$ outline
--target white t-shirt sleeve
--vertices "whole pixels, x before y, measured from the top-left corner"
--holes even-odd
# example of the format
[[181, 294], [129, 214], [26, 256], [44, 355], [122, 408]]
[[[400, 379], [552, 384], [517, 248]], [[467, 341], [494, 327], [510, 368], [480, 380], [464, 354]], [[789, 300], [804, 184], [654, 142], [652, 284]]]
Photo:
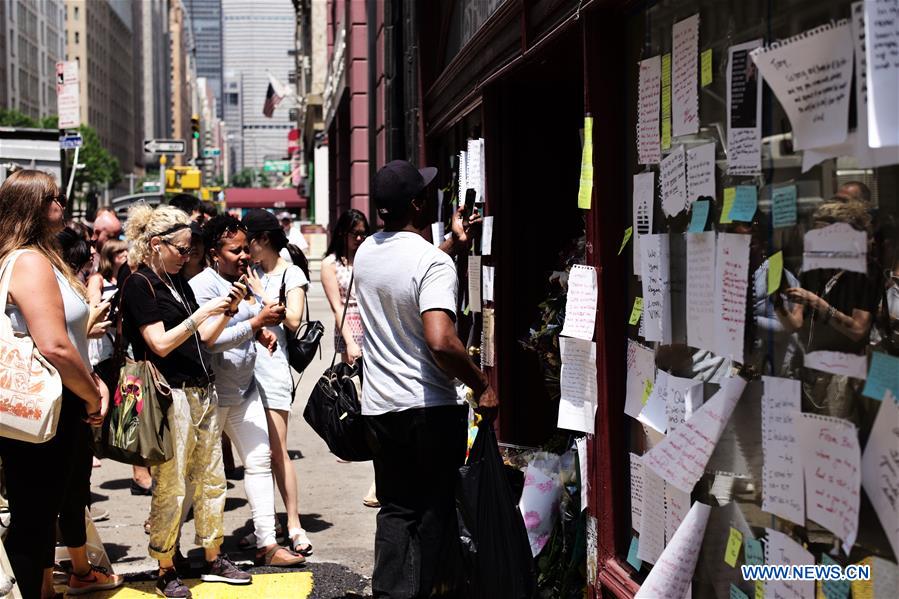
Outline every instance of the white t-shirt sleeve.
[[425, 264], [425, 271], [420, 279], [419, 300], [419, 310], [421, 314], [429, 310], [439, 309], [447, 311], [454, 315], [456, 311], [456, 302], [458, 282], [455, 265], [447, 255]]
[[285, 272], [285, 287], [287, 292], [298, 287], [307, 288], [309, 284], [309, 282], [301, 268], [296, 265], [290, 265]]

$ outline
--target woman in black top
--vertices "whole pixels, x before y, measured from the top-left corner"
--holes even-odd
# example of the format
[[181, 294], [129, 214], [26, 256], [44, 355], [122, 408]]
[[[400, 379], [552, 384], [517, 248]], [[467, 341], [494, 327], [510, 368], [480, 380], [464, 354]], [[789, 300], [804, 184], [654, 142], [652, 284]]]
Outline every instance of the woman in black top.
[[237, 569], [219, 550], [223, 537], [223, 519], [226, 485], [221, 455], [220, 430], [217, 421], [217, 400], [212, 373], [200, 344], [214, 342], [228, 323], [231, 305], [239, 303], [246, 293], [245, 287], [235, 283], [229, 296], [215, 298], [198, 307], [193, 292], [179, 272], [189, 256], [191, 236], [188, 217], [180, 210], [167, 206], [153, 208], [140, 204], [130, 210], [125, 229], [127, 238], [132, 243], [129, 262], [140, 265], [123, 285], [122, 304], [124, 333], [131, 343], [135, 359], [147, 359], [157, 367], [172, 389], [172, 407], [169, 413], [175, 451], [173, 459], [152, 469], [155, 485], [151, 504], [149, 554], [160, 562], [157, 592], [166, 597], [191, 597], [190, 592], [177, 575], [173, 562], [181, 521], [182, 508], [188, 479], [194, 484], [193, 505], [197, 537], [205, 552], [206, 565], [202, 578], [207, 581], [246, 584], [251, 581], [250, 575]]

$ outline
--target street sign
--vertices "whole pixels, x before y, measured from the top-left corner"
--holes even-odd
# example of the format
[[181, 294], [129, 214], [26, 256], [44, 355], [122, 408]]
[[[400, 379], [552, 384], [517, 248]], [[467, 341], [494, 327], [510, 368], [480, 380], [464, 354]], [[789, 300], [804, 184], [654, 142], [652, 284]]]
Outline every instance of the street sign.
[[182, 154], [186, 152], [186, 144], [185, 140], [177, 139], [151, 139], [149, 140], [144, 140], [144, 152], [150, 154]]
[[290, 171], [290, 160], [265, 160], [263, 167], [263, 171], [268, 172], [285, 173]]
[[144, 181], [142, 187], [144, 192], [160, 192], [160, 181]]
[[221, 151], [220, 148], [204, 148], [203, 153], [204, 157], [216, 157], [221, 155]]
[[198, 157], [194, 159], [194, 162], [195, 166], [200, 167], [204, 166], [206, 163], [206, 159], [202, 157]]
[[79, 70], [77, 61], [62, 61], [56, 63], [58, 123], [60, 129], [76, 128], [80, 126], [80, 103]]
[[83, 137], [79, 134], [68, 134], [60, 137], [59, 136], [60, 148], [64, 150], [74, 149], [82, 146], [83, 142]]

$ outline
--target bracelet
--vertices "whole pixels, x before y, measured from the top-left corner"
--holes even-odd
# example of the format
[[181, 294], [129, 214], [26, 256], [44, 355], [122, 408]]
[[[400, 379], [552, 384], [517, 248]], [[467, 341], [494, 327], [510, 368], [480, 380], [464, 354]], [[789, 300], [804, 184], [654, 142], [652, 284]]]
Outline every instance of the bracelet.
[[828, 309], [825, 316], [824, 323], [825, 323], [829, 322], [836, 312], [836, 309], [832, 304]]
[[191, 317], [187, 317], [182, 323], [188, 331], [189, 333], [194, 334], [198, 331], [197, 326], [195, 322]]

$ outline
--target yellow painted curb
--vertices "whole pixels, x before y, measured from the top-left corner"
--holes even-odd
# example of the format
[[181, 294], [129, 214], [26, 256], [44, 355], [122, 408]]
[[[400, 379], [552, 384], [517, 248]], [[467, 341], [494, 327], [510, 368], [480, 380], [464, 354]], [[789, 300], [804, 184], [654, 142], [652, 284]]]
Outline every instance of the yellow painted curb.
[[[313, 577], [311, 572], [292, 572], [288, 573], [266, 574], [253, 574], [253, 582], [249, 585], [233, 585], [204, 582], [198, 579], [184, 579], [185, 584], [190, 588], [194, 599], [245, 599], [249, 597], [261, 599], [305, 599], [310, 596], [313, 586]], [[155, 580], [130, 583], [113, 591], [107, 591], [79, 596], [89, 599], [141, 599], [158, 598], [155, 589]]]

